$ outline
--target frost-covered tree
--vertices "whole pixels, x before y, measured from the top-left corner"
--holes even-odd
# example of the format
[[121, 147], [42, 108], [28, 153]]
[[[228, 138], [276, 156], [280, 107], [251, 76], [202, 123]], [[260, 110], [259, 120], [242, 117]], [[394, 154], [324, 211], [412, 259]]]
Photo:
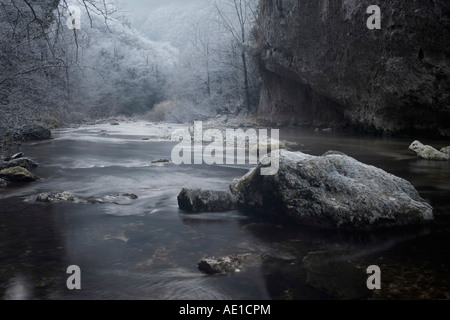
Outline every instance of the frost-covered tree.
[[[167, 75], [178, 52], [167, 44], [159, 44], [151, 41], [114, 18], [117, 7], [112, 1], [98, 0], [48, 0], [42, 1], [20, 0], [0, 0], [0, 129], [2, 134], [24, 123], [35, 122], [44, 122], [51, 125], [58, 125], [59, 121], [82, 119], [86, 113], [90, 116], [102, 116], [120, 113], [129, 115], [150, 109], [156, 103], [164, 99], [164, 87]], [[68, 27], [69, 15], [68, 7], [76, 4], [81, 10], [81, 29]]]
[[[167, 85], [169, 99], [174, 101], [174, 104], [164, 104], [168, 107], [183, 106], [197, 107], [191, 112], [201, 117], [216, 113], [245, 111], [249, 111], [249, 105], [253, 107], [257, 105], [259, 94], [259, 85], [250, 51], [252, 38], [250, 37], [255, 15], [257, 1], [245, 1], [246, 6], [242, 7], [243, 12], [238, 15], [234, 3], [227, 0], [218, 1], [210, 0], [193, 0], [188, 2], [180, 0], [161, 1], [151, 0], [151, 11], [139, 6], [130, 16], [131, 24], [136, 27], [151, 39], [159, 41], [164, 39], [180, 50], [180, 57]], [[142, 2], [138, 0], [131, 0], [131, 4], [136, 3], [135, 8]]]
[[[234, 41], [230, 48], [233, 55], [234, 55], [237, 46], [241, 60], [241, 64], [237, 66], [237, 69], [241, 71], [243, 79], [243, 88], [247, 110], [251, 110], [252, 104], [251, 98], [250, 69], [250, 62], [248, 57], [249, 39], [255, 18], [256, 4], [256, 0], [221, 0], [214, 3], [224, 28], [231, 36]], [[235, 64], [231, 65], [236, 68]]]
[[82, 88], [84, 101], [79, 102], [91, 115], [101, 117], [118, 114], [130, 115], [143, 113], [149, 110], [156, 104], [165, 99], [167, 76], [171, 71], [178, 56], [178, 50], [166, 43], [157, 43], [148, 39], [135, 30], [115, 19], [111, 19], [106, 25], [97, 19], [93, 19], [94, 28], [82, 33], [82, 38], [80, 42], [83, 48], [83, 53], [78, 64], [78, 68], [74, 72], [78, 88]]

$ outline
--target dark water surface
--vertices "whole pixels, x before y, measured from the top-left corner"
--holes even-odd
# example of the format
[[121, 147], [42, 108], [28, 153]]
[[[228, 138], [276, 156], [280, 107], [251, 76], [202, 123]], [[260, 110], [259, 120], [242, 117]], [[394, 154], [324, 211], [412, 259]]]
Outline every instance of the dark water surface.
[[[348, 275], [353, 270], [364, 270], [370, 265], [379, 265], [382, 270], [382, 290], [363, 298], [412, 299], [450, 299], [450, 163], [421, 160], [407, 150], [411, 139], [354, 136], [343, 134], [321, 134], [295, 129], [281, 129], [282, 139], [299, 142], [295, 149], [318, 156], [329, 150], [341, 151], [361, 161], [381, 168], [412, 182], [422, 196], [435, 207], [436, 223], [428, 227], [360, 233], [332, 232], [294, 226], [280, 222], [272, 222], [237, 212], [211, 213], [192, 215], [179, 211], [176, 198], [182, 187], [227, 190], [232, 179], [240, 177], [248, 171], [249, 166], [176, 166], [172, 164], [149, 164], [153, 160], [169, 158], [174, 143], [155, 140], [152, 133], [146, 132], [142, 124], [121, 124], [120, 129], [104, 125], [56, 132], [54, 140], [21, 145], [20, 150], [40, 163], [40, 167], [33, 172], [44, 179], [26, 186], [12, 186], [0, 190], [0, 298], [7, 299], [324, 299], [360, 297], [353, 278]], [[255, 252], [264, 256], [260, 261], [231, 276], [205, 276], [197, 270], [199, 258]], [[335, 263], [319, 269], [313, 281], [301, 260], [310, 253], [320, 251], [332, 252]], [[69, 191], [77, 197], [75, 203], [45, 204], [34, 202], [39, 193]], [[78, 265], [82, 272], [82, 291], [69, 291], [66, 286], [66, 270], [69, 265]], [[101, 198], [122, 193], [135, 193], [140, 199], [93, 204], [88, 202], [89, 197]], [[450, 144], [440, 141], [421, 141], [440, 147]], [[141, 140], [152, 135], [149, 141]]]

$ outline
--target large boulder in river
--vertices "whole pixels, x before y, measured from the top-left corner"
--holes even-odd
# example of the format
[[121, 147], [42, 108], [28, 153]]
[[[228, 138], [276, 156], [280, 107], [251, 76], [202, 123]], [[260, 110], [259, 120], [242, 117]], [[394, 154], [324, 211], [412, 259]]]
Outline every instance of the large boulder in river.
[[242, 178], [234, 181], [229, 188], [238, 199], [238, 204], [241, 210], [289, 217], [302, 224], [325, 227], [360, 228], [367, 228], [385, 226], [395, 226], [424, 223], [433, 220], [433, 208], [421, 198], [413, 186], [407, 181], [374, 167], [362, 163], [344, 154], [331, 152], [319, 157], [296, 152], [281, 150], [279, 156], [280, 167], [278, 173], [272, 176], [264, 176], [260, 174], [261, 163]]
[[410, 145], [409, 149], [413, 151], [420, 157], [424, 159], [431, 160], [450, 160], [450, 155], [446, 153], [439, 151], [431, 146], [422, 144], [421, 142], [416, 140]]
[[49, 129], [37, 124], [32, 124], [28, 125], [25, 125], [18, 129], [14, 134], [16, 138], [23, 141], [27, 141], [42, 140], [51, 139], [51, 132]]
[[190, 212], [216, 212], [221, 211], [236, 210], [236, 202], [234, 198], [230, 193], [221, 191], [216, 191], [196, 189], [188, 189], [184, 188], [177, 197], [178, 201], [179, 207], [182, 210]]
[[0, 171], [0, 178], [2, 178], [5, 180], [13, 182], [33, 182], [41, 178], [33, 174], [26, 169], [21, 167], [14, 167], [12, 168], [8, 168]]

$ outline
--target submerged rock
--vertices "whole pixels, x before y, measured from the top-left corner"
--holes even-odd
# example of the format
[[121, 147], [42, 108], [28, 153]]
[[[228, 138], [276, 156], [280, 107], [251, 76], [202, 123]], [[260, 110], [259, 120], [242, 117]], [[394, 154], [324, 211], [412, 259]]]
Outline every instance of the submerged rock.
[[358, 268], [350, 262], [342, 259], [339, 252], [310, 252], [303, 260], [303, 264], [307, 272], [306, 284], [307, 284], [324, 292], [328, 295], [336, 299], [354, 300], [367, 298], [371, 296], [371, 291], [366, 287], [367, 275], [363, 270]]
[[415, 141], [410, 145], [409, 149], [413, 151], [420, 157], [424, 159], [433, 160], [450, 160], [450, 155], [441, 151], [439, 151], [436, 149], [428, 145], [424, 145], [419, 141]]
[[386, 226], [398, 226], [430, 222], [433, 218], [433, 208], [421, 198], [413, 186], [407, 181], [375, 167], [364, 164], [346, 155], [331, 152], [324, 156], [318, 157], [304, 154], [300, 152], [289, 152], [281, 149], [279, 157], [280, 168], [277, 174], [272, 176], [261, 176], [260, 169], [265, 166], [260, 164], [241, 179], [235, 180], [229, 187], [238, 200], [238, 205], [241, 210], [256, 212], [283, 217], [289, 217], [302, 224], [331, 228], [366, 228]]
[[91, 197], [87, 199], [88, 202], [92, 204], [100, 204], [111, 203], [119, 205], [126, 205], [130, 203], [130, 200], [136, 200], [139, 198], [136, 194], [128, 193], [121, 193], [123, 194], [113, 195], [107, 195], [100, 198]]
[[221, 191], [216, 191], [196, 189], [188, 189], [184, 188], [178, 196], [178, 204], [180, 209], [185, 211], [192, 212], [208, 212], [227, 211], [236, 209], [236, 202], [234, 198], [230, 193]]
[[156, 160], [151, 162], [153, 164], [163, 163], [167, 163], [171, 162], [167, 159], [158, 159], [160, 160]]
[[29, 158], [16, 158], [16, 159], [5, 162], [0, 163], [0, 170], [7, 169], [5, 168], [19, 167], [26, 168], [24, 169], [30, 170], [39, 166], [36, 162]]
[[246, 262], [250, 259], [255, 259], [260, 258], [260, 255], [249, 253], [250, 254], [232, 255], [220, 258], [212, 257], [203, 259], [199, 261], [198, 265], [198, 269], [202, 272], [206, 274], [229, 274], [239, 272], [244, 262]]
[[13, 182], [33, 182], [41, 178], [31, 173], [26, 169], [21, 167], [11, 167], [13, 168], [8, 168], [0, 171], [0, 178], [2, 178], [5, 180]]
[[51, 139], [51, 131], [48, 129], [40, 125], [32, 124], [30, 125], [26, 125], [17, 130], [13, 135], [20, 140], [26, 141], [41, 140]]
[[136, 194], [128, 193], [122, 193], [124, 194], [119, 194], [118, 197], [122, 197], [129, 198], [131, 200], [137, 200], [139, 198]]
[[74, 195], [69, 192], [64, 192], [60, 193], [56, 193], [52, 194], [46, 193], [39, 194], [36, 200], [38, 202], [56, 203], [63, 202], [72, 202], [76, 201]]
[[7, 181], [0, 178], [0, 188], [4, 188], [7, 187]]

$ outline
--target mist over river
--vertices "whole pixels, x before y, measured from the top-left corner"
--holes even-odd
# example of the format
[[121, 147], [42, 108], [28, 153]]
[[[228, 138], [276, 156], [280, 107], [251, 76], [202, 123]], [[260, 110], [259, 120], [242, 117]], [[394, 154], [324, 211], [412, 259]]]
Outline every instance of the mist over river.
[[[382, 289], [366, 298], [409, 299], [450, 299], [450, 162], [421, 160], [407, 149], [412, 139], [401, 138], [357, 136], [343, 133], [320, 133], [292, 128], [280, 129], [281, 139], [296, 142], [295, 150], [319, 156], [329, 150], [341, 151], [365, 163], [376, 166], [411, 182], [423, 198], [433, 206], [436, 222], [429, 226], [368, 232], [325, 231], [290, 224], [236, 211], [216, 213], [189, 214], [178, 210], [177, 197], [182, 188], [197, 188], [226, 191], [231, 181], [246, 174], [251, 165], [198, 165], [150, 164], [155, 160], [166, 158], [170, 160], [175, 143], [170, 141], [171, 132], [183, 126], [140, 122], [124, 122], [117, 126], [103, 124], [53, 131], [53, 140], [25, 143], [16, 149], [38, 162], [40, 167], [32, 171], [42, 180], [26, 185], [12, 185], [0, 190], [0, 298], [7, 299], [279, 299], [332, 299], [353, 297], [353, 284], [345, 280], [351, 268], [364, 269], [371, 265], [379, 265], [382, 270]], [[321, 277], [332, 284], [341, 281], [349, 285], [348, 296], [325, 291], [307, 282], [308, 272], [301, 261], [310, 252], [334, 252], [337, 260], [347, 262], [338, 268], [320, 269]], [[212, 276], [201, 274], [196, 265], [201, 258], [245, 253], [262, 254], [263, 259], [232, 275]], [[56, 193], [70, 191], [77, 200], [72, 203], [36, 203], [36, 197], [43, 192]], [[81, 268], [81, 290], [71, 291], [66, 288], [66, 268], [74, 264]], [[102, 199], [123, 193], [137, 194], [138, 200], [123, 199], [94, 203], [88, 199]], [[449, 144], [443, 141], [421, 141], [439, 148]]]

